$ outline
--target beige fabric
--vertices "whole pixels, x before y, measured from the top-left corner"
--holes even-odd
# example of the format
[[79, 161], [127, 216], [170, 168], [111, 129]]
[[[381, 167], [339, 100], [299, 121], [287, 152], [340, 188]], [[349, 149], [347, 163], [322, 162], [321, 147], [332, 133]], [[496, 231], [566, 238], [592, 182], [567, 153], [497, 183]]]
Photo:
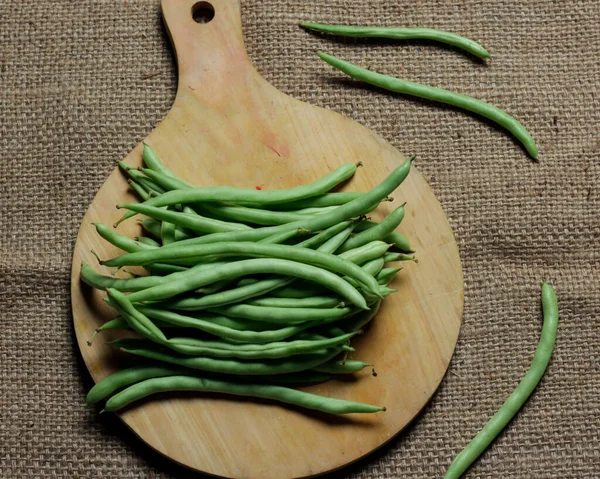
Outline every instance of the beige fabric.
[[[547, 278], [556, 288], [562, 313], [557, 346], [548, 374], [523, 411], [471, 471], [468, 477], [539, 478], [600, 477], [600, 241], [600, 165], [599, 98], [600, 4], [593, 0], [559, 2], [537, 1], [328, 1], [256, 0], [243, 2], [243, 26], [249, 54], [265, 77], [279, 89], [305, 101], [342, 112], [376, 131], [406, 154], [418, 153], [417, 167], [426, 175], [450, 218], [459, 245], [465, 276], [465, 314], [460, 339], [448, 376], [421, 416], [390, 445], [333, 477], [373, 478], [440, 477], [454, 456], [498, 408], [524, 374], [530, 362], [540, 332], [540, 281]], [[145, 448], [117, 419], [78, 407], [91, 383], [75, 345], [71, 321], [69, 291], [72, 248], [84, 211], [116, 162], [146, 135], [167, 112], [176, 92], [176, 70], [160, 17], [158, 0], [70, 1], [2, 0], [0, 10], [0, 478], [49, 477], [189, 477], [187, 472]], [[318, 48], [382, 72], [477, 96], [510, 111], [527, 126], [539, 144], [541, 163], [535, 165], [506, 133], [472, 115], [453, 109], [378, 91], [347, 80], [314, 56]], [[334, 40], [301, 31], [298, 20], [429, 27], [450, 30], [481, 41], [494, 55], [486, 65], [452, 48], [421, 42]]]

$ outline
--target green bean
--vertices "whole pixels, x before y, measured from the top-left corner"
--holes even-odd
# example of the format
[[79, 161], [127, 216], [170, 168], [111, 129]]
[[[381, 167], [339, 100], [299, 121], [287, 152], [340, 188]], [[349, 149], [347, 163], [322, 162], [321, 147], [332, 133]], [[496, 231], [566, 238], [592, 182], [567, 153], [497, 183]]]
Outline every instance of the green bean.
[[[259, 190], [244, 188], [224, 187], [173, 189], [159, 197], [153, 198], [146, 203], [147, 206], [166, 206], [180, 204], [211, 202], [254, 202], [265, 205], [292, 201], [310, 197], [325, 193], [355, 174], [357, 164], [345, 164], [311, 184], [283, 190]], [[181, 184], [177, 185], [177, 180], [151, 170], [145, 173], [163, 186], [171, 185], [182, 188]], [[120, 221], [124, 220], [134, 215], [126, 214]]]
[[536, 349], [530, 368], [515, 390], [507, 399], [499, 410], [477, 435], [453, 461], [444, 478], [449, 479], [459, 478], [493, 441], [496, 437], [506, 426], [521, 408], [538, 385], [546, 370], [552, 355], [556, 339], [559, 315], [557, 299], [554, 291], [550, 285], [543, 283], [542, 288], [542, 307], [544, 318], [540, 340]]
[[247, 319], [278, 324], [291, 324], [312, 321], [318, 322], [335, 320], [340, 319], [353, 313], [354, 309], [347, 307], [342, 307], [326, 309], [320, 308], [284, 308], [257, 306], [245, 304], [238, 304], [211, 309], [208, 311], [227, 316]]
[[418, 262], [414, 255], [409, 255], [402, 253], [392, 252], [388, 252], [390, 253], [386, 253], [383, 257], [385, 263], [391, 262], [404, 261], [411, 261]]
[[151, 198], [151, 195], [148, 190], [145, 189], [142, 185], [130, 178], [129, 180], [128, 178], [128, 183], [139, 196], [145, 201]]
[[[339, 205], [331, 205], [333, 206], [319, 207], [315, 207], [301, 208], [297, 210], [290, 210], [288, 211], [300, 215], [311, 215], [320, 214], [334, 210]], [[273, 211], [279, 211], [278, 209]], [[284, 212], [289, 210], [285, 210]]]
[[538, 149], [532, 137], [525, 127], [514, 118], [497, 107], [471, 97], [446, 90], [406, 81], [373, 72], [321, 52], [318, 52], [319, 57], [329, 64], [356, 79], [387, 90], [443, 103], [464, 109], [480, 115], [491, 120], [511, 132], [522, 144], [533, 159], [538, 161]]
[[355, 402], [324, 397], [289, 388], [275, 385], [228, 382], [214, 379], [185, 376], [173, 376], [168, 378], [159, 378], [149, 379], [131, 386], [112, 397], [106, 403], [104, 411], [116, 411], [136, 401], [156, 393], [164, 392], [183, 391], [213, 392], [239, 396], [267, 399], [333, 414], [364, 413], [372, 413], [386, 410], [381, 407]]
[[177, 352], [185, 355], [218, 358], [231, 358], [255, 360], [256, 359], [275, 359], [286, 358], [302, 354], [312, 353], [328, 347], [341, 346], [348, 350], [354, 350], [342, 345], [357, 333], [355, 332], [332, 338], [324, 338], [321, 340], [310, 341], [298, 340], [281, 343], [263, 344], [229, 344], [230, 348], [218, 348], [203, 344], [210, 342], [188, 338], [173, 338], [168, 341], [167, 346]]
[[331, 193], [327, 193], [300, 200], [278, 204], [267, 205], [270, 210], [283, 211], [298, 210], [306, 208], [318, 208], [343, 205], [361, 197], [365, 193], [355, 192], [333, 192]]
[[348, 239], [340, 248], [339, 252], [343, 252], [357, 248], [373, 241], [386, 239], [398, 226], [404, 218], [405, 213], [404, 204], [391, 213], [380, 223], [374, 227], [361, 232]]
[[134, 238], [134, 240], [142, 244], [143, 244], [154, 247], [155, 248], [160, 248], [161, 244], [149, 237], [145, 236], [142, 236]]
[[121, 317], [114, 318], [116, 319], [108, 321], [98, 328], [95, 329], [90, 340], [87, 341], [88, 346], [92, 346], [93, 343], [98, 333], [109, 330], [122, 329], [128, 329], [129, 325], [125, 319]]
[[[152, 147], [144, 142], [143, 146], [142, 157], [144, 162], [149, 168], [153, 170], [174, 178], [177, 178], [177, 176], [171, 172], [161, 160], [158, 155]], [[189, 183], [183, 182], [191, 186]]]
[[288, 285], [275, 290], [270, 293], [273, 297], [281, 298], [300, 299], [309, 298], [313, 296], [323, 295], [328, 293], [327, 289], [319, 286], [307, 281], [300, 281], [298, 280], [293, 283], [297, 286]]
[[140, 213], [144, 214], [158, 220], [171, 222], [178, 226], [186, 228], [203, 233], [214, 233], [238, 231], [251, 231], [252, 229], [246, 225], [235, 223], [226, 222], [210, 218], [178, 212], [150, 206], [143, 204], [130, 203], [119, 205], [119, 208], [123, 208]]
[[173, 223], [162, 221], [161, 226], [161, 236], [162, 244], [165, 245], [170, 244], [175, 242], [175, 233], [176, 225]]
[[240, 323], [235, 319], [208, 314], [204, 315], [205, 319], [182, 315], [175, 312], [139, 305], [135, 308], [152, 319], [177, 326], [201, 330], [226, 340], [245, 343], [268, 343], [284, 340], [308, 328], [311, 324], [294, 325], [276, 329], [265, 329], [273, 325], [245, 321]]
[[[397, 231], [394, 231], [385, 238], [386, 242], [390, 243], [402, 251], [409, 253], [414, 253], [407, 238]], [[367, 220], [359, 223], [355, 229], [355, 232], [361, 232], [373, 228], [377, 227], [379, 223]]]
[[348, 238], [350, 236], [356, 225], [356, 223], [352, 223], [345, 229], [336, 235], [325, 242], [322, 249], [331, 253], [332, 254], [336, 252], [339, 248]]
[[[375, 317], [380, 308], [381, 304], [381, 300], [380, 300], [369, 306], [372, 308], [368, 311], [361, 312], [353, 317], [346, 320], [340, 323], [341, 329], [345, 332], [349, 332], [361, 330], [363, 328]], [[339, 334], [335, 334], [336, 336]]]
[[280, 244], [298, 235], [310, 233], [308, 231], [302, 230], [289, 230], [291, 231], [286, 231], [272, 235], [258, 241], [259, 243], [270, 244]]
[[308, 370], [296, 373], [292, 373], [283, 375], [279, 375], [271, 377], [262, 378], [265, 383], [274, 382], [278, 384], [301, 384], [320, 383], [328, 380], [334, 377], [330, 374], [317, 372]]
[[[159, 262], [170, 262], [174, 260], [186, 260], [195, 262], [203, 257], [213, 255], [236, 255], [283, 259], [320, 267], [330, 271], [349, 276], [357, 281], [371, 294], [378, 295], [378, 285], [374, 278], [352, 262], [338, 256], [294, 246], [265, 244], [248, 242], [225, 242], [219, 243], [195, 246], [190, 246], [178, 248], [163, 248], [145, 252], [128, 254], [103, 262], [107, 266], [144, 265]], [[192, 269], [189, 274], [191, 276], [196, 274]], [[345, 232], [350, 235], [351, 229]]]
[[362, 264], [374, 259], [381, 257], [389, 249], [390, 245], [382, 241], [376, 240], [354, 249], [346, 251], [340, 254], [339, 257], [356, 264]]
[[158, 184], [137, 169], [130, 166], [123, 161], [119, 161], [119, 167], [127, 173], [130, 178], [138, 183], [152, 196], [157, 196], [167, 191]]
[[147, 317], [135, 309], [128, 297], [122, 293], [112, 288], [107, 288], [106, 292], [111, 301], [112, 306], [115, 307], [127, 322], [130, 327], [135, 331], [154, 341], [161, 343], [168, 340], [160, 329]]
[[380, 285], [387, 285], [393, 280], [396, 275], [402, 268], [383, 268], [380, 272], [376, 274], [375, 278]]
[[130, 238], [115, 232], [112, 228], [100, 223], [93, 223], [99, 235], [104, 239], [115, 246], [127, 252], [135, 252], [145, 250], [156, 249], [148, 245], [142, 244]]
[[[214, 234], [188, 240], [188, 244], [202, 244], [223, 241], [257, 241], [271, 235], [285, 231], [300, 229], [315, 231], [327, 228], [354, 217], [361, 215], [373, 205], [384, 198], [398, 187], [408, 175], [413, 157], [411, 157], [401, 165], [392, 171], [388, 177], [377, 186], [357, 199], [351, 201], [330, 212], [314, 216], [310, 216], [305, 219], [283, 225], [255, 229], [247, 231], [225, 234]], [[162, 198], [161, 202], [167, 204], [153, 204], [153, 206], [165, 206], [172, 202], [181, 203], [181, 198], [171, 195], [179, 192], [170, 192], [145, 202], [146, 206]], [[195, 190], [183, 190], [178, 193], [185, 193]]]
[[356, 360], [348, 360], [344, 361], [336, 360], [332, 360], [311, 368], [313, 370], [319, 372], [334, 374], [347, 374], [357, 372], [361, 370], [365, 367], [372, 366], [372, 364]]
[[272, 273], [296, 277], [313, 281], [323, 285], [336, 292], [351, 303], [362, 309], [367, 309], [364, 299], [359, 292], [345, 281], [329, 271], [310, 265], [279, 259], [253, 259], [224, 264], [205, 271], [196, 271], [188, 277], [176, 280], [133, 293], [129, 296], [131, 302], [166, 299], [177, 295], [223, 279], [231, 279], [250, 274]]
[[[374, 277], [378, 274], [383, 267], [384, 264], [382, 256], [373, 260], [371, 260], [364, 264], [362, 268], [366, 273]], [[358, 289], [362, 286], [352, 278], [348, 277], [344, 277], [345, 280]], [[368, 296], [374, 296], [372, 295], [367, 295]]]
[[267, 293], [272, 290], [294, 281], [294, 278], [279, 277], [274, 277], [246, 285], [200, 297], [178, 298], [162, 302], [161, 305], [170, 309], [193, 311], [222, 306], [232, 303], [246, 300], [259, 295]]
[[371, 27], [336, 25], [328, 25], [309, 22], [305, 22], [300, 25], [306, 29], [329, 33], [340, 36], [363, 38], [381, 38], [405, 40], [413, 39], [434, 41], [453, 46], [466, 51], [482, 59], [490, 58], [490, 54], [483, 46], [472, 40], [449, 32], [426, 28]]
[[339, 354], [342, 348], [333, 348], [309, 354], [296, 356], [291, 359], [285, 358], [274, 361], [270, 360], [249, 361], [198, 357], [186, 357], [159, 350], [155, 348], [141, 348], [128, 346], [131, 340], [118, 340], [114, 345], [124, 352], [143, 357], [177, 365], [211, 372], [238, 375], [270, 375], [291, 373], [314, 368], [328, 361]]
[[89, 406], [97, 403], [114, 393], [115, 391], [146, 379], [184, 374], [185, 369], [179, 368], [156, 366], [137, 366], [116, 372], [104, 378], [94, 385], [87, 394], [84, 406]]
[[161, 239], [161, 221], [154, 220], [149, 218], [147, 219], [145, 218], [138, 221], [142, 226], [145, 230], [157, 239]]
[[259, 306], [283, 308], [334, 308], [344, 304], [340, 297], [332, 296], [313, 296], [301, 299], [293, 298], [283, 298], [268, 296], [250, 300], [247, 304], [255, 306]]
[[291, 212], [276, 212], [264, 209], [251, 208], [240, 206], [213, 205], [205, 203], [198, 207], [207, 212], [211, 216], [221, 219], [244, 223], [248, 223], [260, 225], [280, 225], [297, 221], [303, 219], [303, 215]]
[[193, 186], [177, 177], [168, 175], [158, 171], [150, 169], [142, 168], [142, 172], [150, 178], [155, 182], [159, 184], [164, 190], [169, 191], [177, 190], [194, 188]]

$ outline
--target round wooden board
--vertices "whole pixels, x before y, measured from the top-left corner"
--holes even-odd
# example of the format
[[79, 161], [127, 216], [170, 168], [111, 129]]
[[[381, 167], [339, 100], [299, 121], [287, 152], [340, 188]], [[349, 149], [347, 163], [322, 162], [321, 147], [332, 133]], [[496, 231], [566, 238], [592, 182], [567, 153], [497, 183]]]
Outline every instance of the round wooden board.
[[[399, 290], [387, 299], [366, 333], [352, 342], [357, 351], [352, 355], [375, 365], [377, 376], [365, 369], [352, 380], [336, 380], [304, 389], [318, 394], [387, 406], [387, 412], [370, 415], [329, 416], [274, 404], [213, 395], [167, 395], [145, 401], [120, 413], [122, 420], [148, 445], [177, 462], [206, 473], [233, 478], [285, 479], [315, 476], [344, 466], [366, 455], [393, 438], [418, 414], [437, 388], [446, 371], [458, 337], [463, 310], [463, 284], [459, 255], [453, 234], [439, 202], [420, 173], [414, 166], [408, 178], [394, 194], [395, 202], [383, 204], [373, 216], [377, 220], [407, 200], [407, 214], [399, 230], [407, 236], [418, 253], [419, 264], [408, 263], [392, 285]], [[163, 14], [177, 54], [179, 81], [177, 97], [168, 115], [146, 140], [176, 174], [201, 186], [228, 185], [268, 189], [289, 187], [314, 181], [342, 163], [361, 161], [364, 165], [343, 189], [363, 192], [375, 186], [405, 159], [395, 148], [366, 128], [341, 115], [297, 101], [274, 89], [254, 70], [244, 50], [238, 0], [211, 0], [216, 15], [210, 23], [198, 24], [191, 18], [195, 0], [163, 0]], [[115, 315], [102, 300], [104, 293], [87, 288], [79, 279], [81, 261], [97, 265], [91, 249], [104, 259], [121, 253], [96, 235], [92, 222], [111, 224], [122, 214], [114, 208], [117, 203], [134, 200], [122, 172], [115, 170], [100, 189], [84, 218], [75, 246], [72, 274], [72, 308], [77, 341], [93, 380], [98, 381], [119, 368], [123, 359], [105, 343], [118, 335], [107, 333], [90, 347], [86, 343], [95, 328]], [[118, 232], [132, 236], [140, 234], [140, 226], [132, 219], [119, 227]], [[141, 144], [125, 158], [130, 165], [141, 165]]]

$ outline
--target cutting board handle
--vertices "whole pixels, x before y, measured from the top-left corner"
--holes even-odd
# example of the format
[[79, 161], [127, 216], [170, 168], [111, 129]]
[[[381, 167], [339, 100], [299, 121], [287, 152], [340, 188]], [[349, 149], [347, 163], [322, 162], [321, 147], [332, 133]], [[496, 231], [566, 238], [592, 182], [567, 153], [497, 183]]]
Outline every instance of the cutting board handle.
[[162, 10], [164, 21], [174, 49], [179, 71], [179, 90], [188, 87], [209, 98], [214, 94], [223, 93], [223, 85], [239, 84], [252, 68], [245, 50], [242, 32], [240, 4], [239, 0], [162, 0]]

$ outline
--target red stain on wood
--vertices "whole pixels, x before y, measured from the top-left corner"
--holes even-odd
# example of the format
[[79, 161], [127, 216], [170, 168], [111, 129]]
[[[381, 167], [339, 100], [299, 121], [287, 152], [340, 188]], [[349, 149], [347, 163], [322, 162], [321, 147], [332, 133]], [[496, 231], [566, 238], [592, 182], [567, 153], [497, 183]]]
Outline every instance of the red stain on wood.
[[257, 185], [256, 187], [255, 185], [255, 189], [258, 190], [262, 190], [262, 187]]
[[273, 151], [280, 157], [281, 157], [281, 155], [274, 147], [267, 145], [265, 145]]

